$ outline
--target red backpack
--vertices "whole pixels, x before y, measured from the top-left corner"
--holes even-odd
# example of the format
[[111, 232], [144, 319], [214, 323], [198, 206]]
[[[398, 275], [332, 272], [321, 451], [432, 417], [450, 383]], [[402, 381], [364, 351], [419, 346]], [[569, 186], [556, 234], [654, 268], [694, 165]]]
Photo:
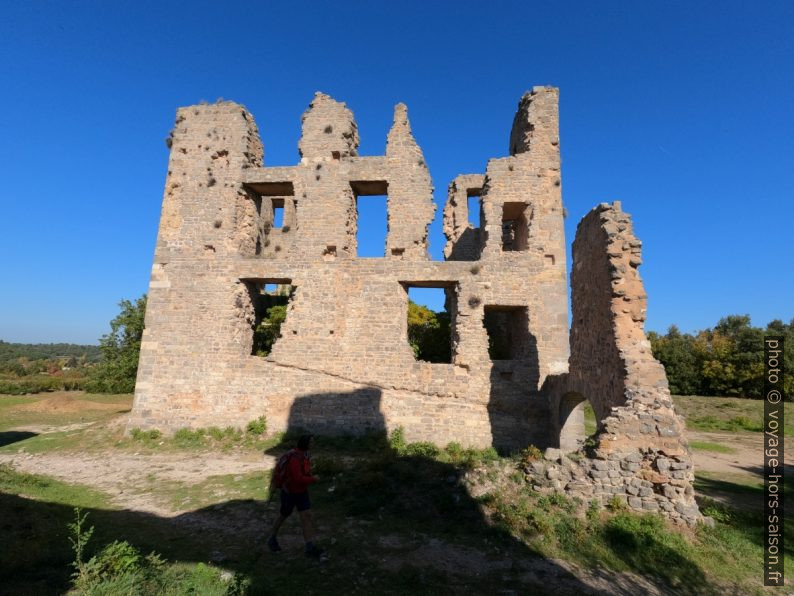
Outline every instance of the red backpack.
[[270, 490], [271, 497], [273, 493], [273, 488], [281, 490], [280, 489], [284, 488], [287, 480], [288, 480], [289, 468], [288, 464], [292, 456], [299, 455], [299, 450], [294, 448], [279, 457], [271, 477]]

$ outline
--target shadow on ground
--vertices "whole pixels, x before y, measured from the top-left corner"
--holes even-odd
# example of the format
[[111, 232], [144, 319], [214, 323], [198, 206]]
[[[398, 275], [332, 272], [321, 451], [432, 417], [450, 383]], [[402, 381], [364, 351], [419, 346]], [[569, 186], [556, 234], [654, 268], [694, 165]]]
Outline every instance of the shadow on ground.
[[38, 435], [37, 433], [26, 431], [4, 431], [0, 433], [0, 447], [12, 444]]
[[[325, 435], [339, 431], [333, 420], [339, 423], [359, 415], [367, 435], [342, 439], [320, 436], [317, 442], [315, 466], [323, 480], [310, 491], [321, 545], [328, 550], [329, 561], [321, 563], [304, 559], [296, 519], [287, 520], [282, 553], [267, 553], [263, 540], [277, 512], [276, 504], [258, 500], [232, 500], [169, 518], [128, 510], [87, 509], [88, 523], [96, 528], [88, 554], [115, 540], [127, 540], [145, 553], [156, 551], [172, 562], [212, 562], [250, 578], [252, 594], [461, 594], [524, 593], [583, 594], [610, 593], [626, 595], [646, 591], [625, 576], [603, 572], [590, 573], [597, 583], [585, 583], [554, 560], [544, 558], [503, 527], [493, 525], [462, 483], [461, 468], [418, 453], [407, 455], [392, 448], [387, 442], [378, 389], [368, 389], [349, 393], [312, 395], [297, 400], [290, 416], [287, 442], [269, 451], [276, 456], [292, 446], [289, 441], [305, 429]], [[69, 588], [72, 559], [67, 524], [75, 519], [72, 506], [38, 501], [12, 494], [0, 494], [0, 523], [4, 547], [0, 553], [0, 594], [62, 594]], [[670, 551], [667, 555], [677, 568], [675, 577], [691, 588], [679, 593], [711, 593], [704, 576], [697, 564]], [[636, 570], [651, 572], [634, 561], [639, 549], [648, 548], [629, 533], [611, 536], [611, 549]], [[665, 557], [664, 544], [652, 545]]]

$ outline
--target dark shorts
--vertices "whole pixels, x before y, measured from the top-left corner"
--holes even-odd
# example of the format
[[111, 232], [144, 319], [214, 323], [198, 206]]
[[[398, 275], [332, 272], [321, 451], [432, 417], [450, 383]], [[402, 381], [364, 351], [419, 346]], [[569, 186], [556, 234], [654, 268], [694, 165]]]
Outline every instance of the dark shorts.
[[285, 517], [289, 516], [296, 507], [299, 513], [310, 509], [310, 504], [308, 490], [301, 493], [289, 493], [285, 490], [281, 490], [281, 499], [280, 514]]

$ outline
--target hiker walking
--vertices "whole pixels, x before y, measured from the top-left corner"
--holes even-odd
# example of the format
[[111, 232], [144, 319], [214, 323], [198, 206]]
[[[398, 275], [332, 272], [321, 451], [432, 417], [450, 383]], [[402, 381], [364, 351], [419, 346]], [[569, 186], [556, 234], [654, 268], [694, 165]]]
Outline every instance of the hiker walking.
[[280, 490], [280, 513], [274, 523], [267, 544], [271, 552], [277, 552], [282, 550], [277, 540], [277, 534], [284, 521], [290, 516], [294, 509], [298, 509], [305, 545], [305, 552], [308, 557], [319, 558], [322, 552], [313, 542], [314, 535], [308, 490], [308, 486], [318, 481], [318, 476], [311, 476], [311, 466], [309, 450], [313, 442], [313, 434], [302, 435], [298, 440], [296, 447], [280, 457], [273, 472], [271, 486], [271, 495], [274, 488]]

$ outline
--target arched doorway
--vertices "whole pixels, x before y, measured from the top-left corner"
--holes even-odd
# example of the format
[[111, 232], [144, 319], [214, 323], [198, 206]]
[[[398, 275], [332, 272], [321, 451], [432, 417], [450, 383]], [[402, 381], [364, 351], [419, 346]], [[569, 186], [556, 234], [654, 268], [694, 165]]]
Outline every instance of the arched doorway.
[[587, 437], [595, 432], [597, 427], [592, 407], [587, 399], [578, 392], [568, 392], [560, 399], [558, 416], [559, 432], [559, 447], [562, 452], [566, 453], [578, 450], [584, 443]]

